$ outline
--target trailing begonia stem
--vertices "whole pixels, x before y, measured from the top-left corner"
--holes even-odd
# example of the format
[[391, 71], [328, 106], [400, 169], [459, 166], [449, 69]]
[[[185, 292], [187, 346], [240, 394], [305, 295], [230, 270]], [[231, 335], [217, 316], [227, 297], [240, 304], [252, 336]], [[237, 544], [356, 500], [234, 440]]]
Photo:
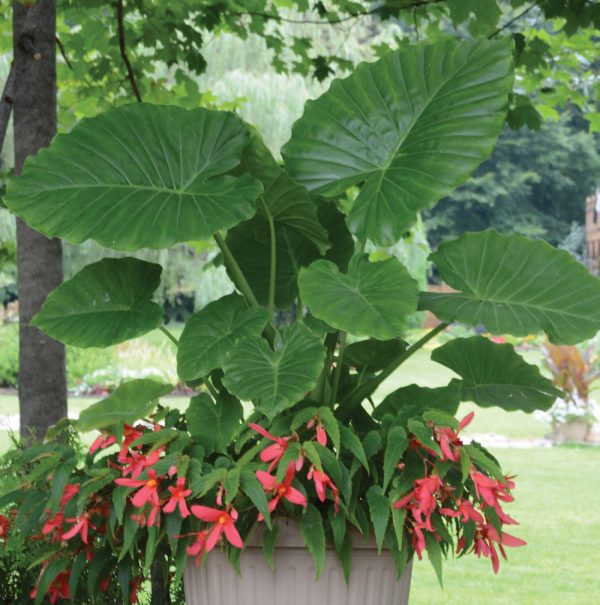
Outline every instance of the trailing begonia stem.
[[179, 345], [179, 341], [166, 327], [162, 326], [159, 329], [173, 342], [176, 347], [180, 346]]

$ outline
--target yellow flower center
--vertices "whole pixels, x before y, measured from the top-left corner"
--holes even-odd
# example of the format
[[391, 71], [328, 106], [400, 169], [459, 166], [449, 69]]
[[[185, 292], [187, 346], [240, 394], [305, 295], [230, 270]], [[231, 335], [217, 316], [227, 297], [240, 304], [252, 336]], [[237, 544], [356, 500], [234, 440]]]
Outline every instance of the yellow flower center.
[[157, 485], [157, 481], [153, 479], [152, 479], [148, 481], [146, 485], [150, 488], [155, 488]]
[[226, 523], [227, 519], [226, 515], [221, 515], [218, 520], [219, 524], [224, 525]]
[[286, 494], [287, 490], [288, 489], [284, 486], [281, 486], [278, 491], [278, 492], [280, 496], [284, 496]]

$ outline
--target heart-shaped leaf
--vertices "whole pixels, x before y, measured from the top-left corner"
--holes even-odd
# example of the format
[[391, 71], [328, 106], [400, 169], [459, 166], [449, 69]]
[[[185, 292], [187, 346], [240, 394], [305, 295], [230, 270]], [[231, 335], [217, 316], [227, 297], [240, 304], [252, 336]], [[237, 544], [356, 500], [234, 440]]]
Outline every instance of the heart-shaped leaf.
[[84, 432], [113, 426], [122, 427], [123, 424], [131, 424], [136, 421], [147, 416], [154, 408], [159, 397], [170, 394], [173, 390], [173, 386], [150, 379], [136, 379], [122, 384], [108, 397], [86, 408], [82, 411], [76, 424], [78, 429]]
[[340, 273], [336, 265], [328, 261], [321, 260], [300, 271], [299, 284], [302, 300], [316, 317], [337, 328], [359, 336], [372, 336], [382, 340], [394, 338], [403, 333], [407, 316], [416, 310], [418, 295], [418, 286], [403, 265], [395, 258], [375, 263], [369, 262], [367, 254], [359, 254], [352, 259], [349, 265], [347, 274]]
[[205, 439], [214, 444], [219, 451], [224, 451], [227, 447], [238, 428], [243, 415], [243, 409], [241, 404], [236, 398], [229, 395], [220, 396], [215, 404], [209, 395], [204, 393], [192, 398], [186, 412], [187, 428], [192, 436]]
[[391, 393], [373, 410], [373, 418], [380, 419], [387, 414], [392, 414], [396, 416], [396, 423], [404, 425], [412, 416], [421, 416], [426, 409], [440, 409], [453, 416], [457, 411], [461, 400], [462, 381], [453, 378], [449, 384], [443, 387], [433, 388], [424, 387], [414, 384], [402, 387]]
[[259, 199], [258, 208], [258, 215], [267, 221], [267, 212], [276, 223], [280, 223], [289, 227], [313, 243], [322, 255], [330, 246], [327, 231], [318, 219], [317, 212], [318, 207], [305, 188], [299, 185], [279, 166], [255, 129], [250, 130], [250, 143], [245, 149], [242, 161], [241, 168], [245, 170], [253, 177], [261, 182], [264, 190]]
[[320, 340], [303, 323], [296, 323], [281, 329], [276, 338], [274, 351], [265, 340], [259, 337], [248, 338], [239, 342], [223, 366], [224, 374], [223, 383], [228, 390], [243, 400], [252, 400], [260, 411], [271, 418], [303, 398], [305, 393], [314, 387], [324, 358], [324, 349]]
[[468, 325], [483, 325], [493, 334], [509, 333], [519, 337], [544, 330], [550, 341], [557, 344], [573, 344], [593, 337], [600, 328], [600, 280], [592, 275], [566, 251], [556, 249], [543, 241], [535, 241], [519, 236], [506, 236], [493, 232], [468, 233], [458, 239], [443, 243], [429, 258], [437, 266], [444, 281], [451, 287], [461, 291], [456, 293], [422, 293], [419, 305], [420, 310], [428, 310], [444, 321], [459, 321]]
[[[258, 216], [229, 231], [226, 240], [227, 244], [236, 258], [259, 303], [267, 306], [268, 300], [271, 264], [270, 260], [271, 244], [271, 236], [268, 223], [264, 218]], [[275, 301], [278, 308], [285, 308], [292, 304], [298, 295], [297, 279], [300, 268], [309, 264], [319, 258], [319, 253], [313, 242], [301, 234], [299, 230], [277, 220], [275, 224], [277, 246], [276, 253], [276, 280]], [[324, 257], [334, 262], [344, 270], [347, 264], [354, 251], [354, 242], [345, 224], [343, 216], [332, 203], [322, 202], [318, 209], [318, 217], [328, 232], [331, 245]]]
[[244, 337], [260, 335], [269, 319], [269, 312], [263, 308], [248, 308], [244, 298], [236, 294], [231, 294], [209, 304], [189, 319], [180, 337], [177, 358], [178, 374], [185, 382], [205, 377], [212, 370], [220, 367], [237, 342]]
[[163, 311], [160, 305], [152, 302], [152, 295], [159, 285], [162, 268], [158, 265], [132, 258], [107, 258], [84, 268], [71, 279], [60, 286], [49, 295], [41, 310], [33, 319], [31, 323], [53, 338], [68, 345], [83, 347], [106, 347], [141, 335], [163, 324]]
[[481, 336], [474, 336], [469, 338], [459, 338], [449, 342], [433, 351], [431, 359], [451, 369], [463, 378], [462, 400], [472, 401], [482, 406], [497, 406], [507, 410], [521, 410], [527, 412], [549, 408], [560, 394], [551, 381], [542, 376], [537, 366], [526, 363], [510, 344], [497, 344]]
[[405, 351], [408, 345], [405, 341], [398, 339], [394, 339], [382, 341], [373, 339], [369, 339], [353, 343], [346, 347], [343, 358], [343, 363], [359, 370], [365, 370], [368, 372], [376, 372], [381, 370]]
[[233, 113], [200, 109], [188, 110], [170, 106], [132, 104], [113, 109], [95, 118], [81, 121], [70, 133], [58, 135], [51, 146], [30, 159], [22, 175], [11, 183], [6, 200], [7, 206], [30, 225], [50, 237], [57, 236], [74, 243], [81, 243], [90, 237], [105, 247], [122, 250], [134, 250], [145, 247], [163, 248], [179, 242], [207, 239], [219, 230], [231, 227], [253, 216], [256, 211], [255, 201], [262, 189], [261, 184], [247, 175], [240, 178], [224, 175], [240, 164], [243, 150], [248, 141], [248, 130]]
[[361, 240], [370, 239], [380, 245], [390, 245], [397, 241], [415, 220], [419, 209], [430, 207], [463, 182], [481, 162], [489, 156], [505, 120], [508, 96], [513, 81], [510, 43], [507, 39], [466, 43], [446, 39], [429, 46], [417, 45], [390, 53], [375, 63], [360, 65], [350, 77], [333, 82], [328, 92], [315, 101], [307, 103], [303, 117], [294, 125], [290, 141], [283, 147], [282, 154], [288, 171], [302, 186], [326, 196], [337, 196], [351, 186], [365, 182], [348, 218], [350, 229]]

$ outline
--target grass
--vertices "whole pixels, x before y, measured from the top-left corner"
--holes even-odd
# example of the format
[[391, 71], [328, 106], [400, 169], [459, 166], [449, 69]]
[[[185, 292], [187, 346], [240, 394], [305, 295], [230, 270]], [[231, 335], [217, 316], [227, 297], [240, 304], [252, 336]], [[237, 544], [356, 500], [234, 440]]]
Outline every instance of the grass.
[[507, 511], [522, 524], [511, 532], [529, 542], [527, 547], [507, 550], [509, 562], [502, 562], [498, 577], [493, 575], [489, 559], [479, 560], [471, 555], [459, 560], [450, 560], [445, 567], [444, 592], [440, 590], [433, 571], [427, 561], [416, 562], [411, 593], [411, 605], [428, 605], [440, 602], [446, 605], [585, 605], [600, 602], [600, 586], [598, 579], [600, 532], [600, 482], [595, 479], [600, 459], [600, 449], [587, 447], [572, 448], [558, 447], [550, 449], [520, 450], [503, 450], [496, 452], [505, 469], [517, 474], [516, 502], [507, 507]]

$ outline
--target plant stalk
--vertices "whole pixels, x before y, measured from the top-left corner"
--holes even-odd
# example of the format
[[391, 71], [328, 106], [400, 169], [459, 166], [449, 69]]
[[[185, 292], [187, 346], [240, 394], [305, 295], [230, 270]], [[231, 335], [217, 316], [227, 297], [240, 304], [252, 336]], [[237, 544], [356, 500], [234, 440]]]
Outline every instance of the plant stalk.
[[370, 397], [385, 380], [400, 366], [415, 353], [438, 334], [446, 329], [450, 324], [443, 322], [426, 334], [418, 341], [393, 360], [376, 376], [358, 387], [352, 392], [339, 410], [338, 418], [342, 421], [348, 420], [355, 408], [360, 405], [363, 399]]
[[336, 360], [336, 366], [333, 373], [332, 382], [332, 390], [330, 402], [332, 409], [336, 401], [338, 392], [343, 363], [343, 359], [346, 346], [347, 334], [345, 331], [340, 332], [339, 347], [339, 351]]
[[261, 197], [269, 225], [271, 244], [270, 271], [268, 309], [272, 318], [275, 308], [276, 273], [277, 265], [277, 246], [275, 224], [272, 216], [263, 198]]
[[258, 307], [259, 305], [257, 300], [251, 288], [241, 270], [236, 260], [224, 239], [219, 233], [215, 233], [214, 238], [223, 255], [225, 264], [229, 270], [232, 280], [246, 299], [250, 306]]
[[161, 332], [163, 332], [169, 339], [177, 348], [179, 346], [179, 342], [177, 338], [164, 326], [162, 326], [159, 328]]

